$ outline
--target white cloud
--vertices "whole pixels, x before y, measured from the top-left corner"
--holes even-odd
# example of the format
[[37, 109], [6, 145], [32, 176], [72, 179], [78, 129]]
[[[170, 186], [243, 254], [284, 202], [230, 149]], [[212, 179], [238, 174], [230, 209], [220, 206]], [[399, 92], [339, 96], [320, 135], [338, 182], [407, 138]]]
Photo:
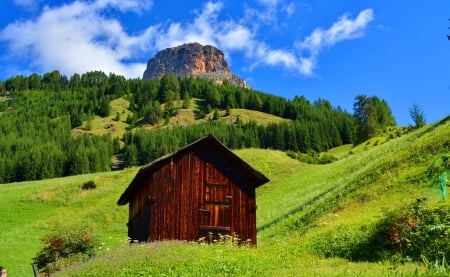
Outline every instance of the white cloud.
[[286, 5], [283, 8], [283, 9], [286, 13], [288, 17], [292, 16], [295, 12], [296, 11], [296, 7], [294, 3], [290, 3]]
[[163, 49], [189, 42], [198, 42], [202, 44], [206, 44], [217, 45], [218, 29], [220, 29], [221, 23], [217, 19], [218, 12], [222, 9], [223, 5], [219, 2], [216, 3], [208, 2], [201, 11], [196, 12], [196, 18], [191, 22], [184, 25], [178, 22], [172, 22], [166, 30], [160, 28], [158, 31], [157, 38], [155, 38], [157, 49]]
[[266, 60], [269, 65], [276, 65], [280, 64], [287, 68], [291, 68], [295, 66], [296, 64], [296, 60], [295, 56], [291, 53], [281, 50], [271, 50], [267, 52], [267, 56]]
[[[373, 11], [369, 9], [361, 11], [354, 20], [347, 15], [341, 17], [328, 29], [317, 28], [305, 39], [280, 48], [272, 46], [269, 41], [264, 41], [255, 24], [265, 19], [256, 17], [253, 23], [237, 18], [228, 18], [224, 20], [220, 16], [225, 4], [221, 2], [207, 2], [201, 9], [194, 11], [195, 17], [190, 21], [168, 21], [149, 26], [140, 33], [132, 35], [127, 32], [114, 13], [104, 12], [106, 8], [122, 12], [128, 11], [139, 13], [152, 7], [152, 1], [136, 0], [101, 0], [87, 1], [77, 0], [71, 3], [57, 7], [47, 7], [35, 19], [13, 22], [0, 32], [0, 41], [6, 42], [11, 54], [22, 59], [28, 56], [28, 62], [41, 73], [57, 69], [67, 75], [94, 70], [101, 70], [108, 73], [112, 72], [129, 77], [140, 77], [144, 71], [146, 59], [160, 50], [189, 42], [214, 45], [222, 49], [230, 60], [229, 54], [237, 53], [242, 54], [249, 67], [262, 66], [277, 67], [303, 75], [312, 75], [318, 60], [320, 52], [341, 41], [361, 37], [367, 25], [373, 18]], [[270, 10], [282, 2], [277, 0], [260, 0]], [[290, 14], [295, 12], [295, 6], [287, 5], [285, 13]]]
[[11, 52], [16, 54], [20, 57], [29, 57], [30, 63], [43, 72], [50, 71], [56, 69], [60, 70], [65, 74], [70, 75], [76, 72], [82, 73], [91, 70], [101, 70], [105, 72], [112, 72], [130, 77], [141, 76], [146, 64], [140, 63], [129, 63], [125, 61], [142, 52], [136, 50], [142, 51], [152, 33], [152, 29], [145, 30], [140, 36], [130, 36], [124, 31], [121, 23], [114, 19], [102, 16], [101, 11], [106, 7], [118, 9], [122, 11], [148, 8], [151, 2], [147, 1], [125, 0], [99, 0], [94, 2], [86, 2], [78, 1], [55, 8], [45, 8], [39, 17], [33, 20], [13, 23], [0, 32], [0, 40], [8, 42]]
[[315, 29], [312, 34], [307, 37], [304, 41], [298, 44], [300, 48], [304, 48], [314, 52], [318, 51], [325, 47], [330, 47], [337, 43], [341, 41], [346, 40], [352, 39], [360, 37], [364, 35], [364, 31], [369, 22], [373, 20], [374, 16], [373, 10], [367, 9], [360, 12], [358, 16], [353, 20], [349, 19], [347, 15], [343, 16], [328, 29], [324, 30], [320, 28]]
[[320, 28], [315, 29], [311, 34], [302, 41], [296, 43], [297, 48], [302, 52], [305, 50], [310, 53], [308, 58], [303, 57], [303, 61], [307, 61], [304, 65], [299, 68], [300, 73], [307, 75], [311, 75], [317, 62], [319, 53], [325, 48], [328, 48], [344, 40], [348, 40], [358, 38], [364, 35], [364, 32], [367, 26], [374, 18], [374, 13], [372, 9], [365, 9], [359, 13], [357, 17], [353, 20], [346, 15], [343, 16], [328, 29], [324, 30]]
[[144, 10], [145, 10], [149, 9], [152, 5], [153, 4], [152, 0], [97, 0], [94, 4], [94, 5], [97, 9], [101, 9], [105, 8], [109, 6], [117, 8], [122, 11], [131, 11], [139, 13]]
[[244, 50], [248, 47], [248, 43], [252, 41], [253, 37], [251, 31], [247, 28], [241, 25], [233, 24], [229, 24], [229, 26], [225, 25], [224, 28], [225, 31], [217, 35], [218, 44], [223, 48], [227, 50], [238, 51]]
[[285, 30], [288, 22], [291, 17], [296, 11], [296, 5], [299, 5], [295, 1], [291, 2], [284, 0], [256, 0], [260, 5], [245, 6], [244, 12], [245, 14], [244, 19], [241, 21], [251, 26], [252, 30], [256, 31], [263, 26], [270, 26], [270, 28], [276, 32], [278, 32], [280, 28]]
[[321, 51], [325, 48], [328, 48], [344, 40], [354, 39], [363, 36], [365, 29], [374, 16], [373, 10], [367, 9], [360, 12], [356, 18], [352, 20], [346, 15], [342, 17], [337, 21], [328, 29], [324, 30], [320, 28], [315, 29], [311, 34], [302, 41], [294, 43], [293, 49], [278, 49], [272, 48], [264, 42], [256, 40], [254, 36], [248, 36], [246, 42], [247, 47], [245, 55], [254, 61], [252, 67], [260, 65], [279, 66], [288, 70], [302, 75], [309, 76], [313, 74]]

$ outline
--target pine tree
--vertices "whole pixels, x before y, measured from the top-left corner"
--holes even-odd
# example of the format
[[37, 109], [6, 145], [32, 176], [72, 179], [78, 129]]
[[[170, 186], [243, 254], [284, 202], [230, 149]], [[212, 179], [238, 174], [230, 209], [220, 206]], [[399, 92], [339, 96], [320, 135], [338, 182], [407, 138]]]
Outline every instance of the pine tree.
[[425, 117], [423, 112], [418, 105], [418, 104], [414, 103], [410, 110], [410, 115], [415, 124], [415, 128], [419, 128], [425, 125], [426, 124]]
[[182, 108], [185, 109], [189, 109], [191, 105], [191, 98], [188, 92], [186, 92], [183, 96], [183, 101]]
[[356, 124], [356, 142], [360, 143], [366, 140], [371, 137], [375, 136], [379, 129], [389, 126], [395, 126], [395, 120], [392, 115], [392, 113], [386, 101], [381, 100], [377, 97], [368, 97], [365, 95], [359, 95], [355, 98], [354, 109], [354, 116]]
[[218, 110], [216, 108], [214, 111], [212, 120], [216, 120], [216, 121], [220, 119], [220, 115]]

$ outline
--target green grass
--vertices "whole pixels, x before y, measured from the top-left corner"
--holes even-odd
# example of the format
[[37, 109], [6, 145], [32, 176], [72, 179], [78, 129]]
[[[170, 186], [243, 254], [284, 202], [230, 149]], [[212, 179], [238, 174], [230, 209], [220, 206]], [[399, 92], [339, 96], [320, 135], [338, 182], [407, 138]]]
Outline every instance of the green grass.
[[350, 153], [350, 152], [353, 146], [352, 144], [344, 144], [346, 145], [339, 146], [331, 149], [326, 152], [320, 154], [329, 154], [339, 159], [343, 158], [351, 154]]
[[[106, 247], [126, 241], [126, 233], [127, 211], [126, 207], [115, 205], [118, 198], [136, 172], [136, 169], [129, 169], [124, 171], [85, 175], [31, 182], [4, 184], [0, 185], [0, 217], [3, 223], [0, 232], [2, 249], [0, 256], [1, 265], [6, 267], [10, 276], [30, 276], [32, 259], [41, 247], [41, 239], [46, 233], [51, 232], [61, 227], [74, 226], [87, 226], [93, 229], [100, 238]], [[97, 183], [97, 188], [93, 190], [81, 190], [82, 183], [93, 179]]]
[[357, 145], [349, 150], [349, 153], [353, 154], [361, 152], [385, 143], [392, 139], [399, 138], [407, 134], [414, 129], [411, 127], [391, 126], [383, 129], [378, 132], [378, 135], [371, 138], [364, 142]]
[[[77, 127], [72, 130], [72, 135], [87, 134], [99, 135], [110, 134], [114, 137], [122, 137], [125, 133], [128, 126], [126, 122], [127, 117], [132, 113], [129, 109], [129, 102], [123, 98], [111, 100], [110, 105], [111, 108], [109, 117], [94, 116], [92, 120], [84, 121], [81, 126]], [[213, 118], [213, 112], [206, 114], [204, 118], [196, 118], [196, 114], [199, 110], [199, 99], [191, 99], [191, 108], [185, 109], [180, 109], [177, 115], [170, 118], [166, 125], [162, 120], [158, 125], [142, 124], [138, 128], [152, 129], [179, 126], [186, 126], [197, 123], [203, 123]], [[235, 122], [237, 117], [240, 117], [241, 121], [245, 123], [251, 120], [263, 125], [273, 122], [277, 123], [288, 120], [277, 116], [257, 111], [242, 109], [231, 109], [231, 114], [226, 117], [226, 110], [219, 110], [220, 119], [231, 124]], [[182, 100], [174, 105], [182, 106]], [[116, 119], [117, 114], [121, 115], [118, 121]], [[162, 108], [165, 108], [163, 103]]]
[[101, 257], [92, 259], [88, 264], [78, 265], [57, 274], [61, 276], [195, 276], [350, 276], [391, 276], [397, 273], [415, 271], [416, 265], [412, 264], [391, 269], [387, 264], [368, 263], [350, 263], [346, 260], [334, 258], [330, 259], [319, 259], [315, 256], [300, 254], [292, 247], [285, 249], [283, 244], [274, 249], [263, 247], [255, 248], [239, 247], [233, 247], [227, 244], [210, 245], [187, 244], [179, 242], [161, 242], [144, 245], [122, 246]]
[[[233, 123], [236, 122], [236, 117], [240, 117], [241, 121], [246, 123], [252, 120], [257, 122], [258, 124], [265, 125], [271, 123], [279, 123], [285, 121], [290, 121], [290, 120], [266, 113], [258, 111], [243, 109], [230, 109], [231, 112], [229, 116], [225, 116], [225, 111], [221, 111], [221, 115], [225, 120], [225, 121], [229, 123]], [[212, 118], [212, 113], [211, 116]]]
[[[353, 262], [340, 258], [326, 258], [316, 251], [322, 237], [331, 234], [341, 238], [347, 232], [356, 234], [381, 219], [385, 212], [415, 201], [417, 197], [427, 197], [430, 203], [440, 202], [440, 195], [433, 181], [425, 177], [426, 169], [442, 154], [450, 153], [450, 125], [447, 121], [440, 124], [428, 126], [349, 155], [348, 146], [328, 151], [341, 158], [335, 163], [324, 165], [314, 165], [304, 164], [290, 158], [284, 153], [279, 151], [256, 149], [239, 150], [235, 152], [269, 177], [271, 181], [257, 189], [257, 218], [258, 248], [234, 247], [228, 245], [204, 245], [193, 243], [169, 242], [130, 246], [126, 244], [128, 207], [118, 207], [115, 203], [136, 172], [136, 168], [115, 172], [86, 175], [40, 181], [0, 185], [0, 217], [6, 225], [0, 230], [2, 245], [0, 256], [1, 265], [6, 267], [11, 276], [32, 276], [30, 261], [42, 245], [39, 239], [46, 233], [64, 226], [90, 226], [100, 238], [103, 244], [98, 256], [85, 263], [74, 265], [59, 274], [63, 276], [145, 276], [156, 275], [175, 276], [198, 275], [211, 276], [412, 276], [417, 271], [426, 274], [426, 267], [417, 263], [393, 263], [389, 261], [371, 262]], [[81, 190], [82, 183], [93, 179], [97, 185], [95, 190]]]
[[[289, 120], [277, 116], [262, 112], [244, 109], [230, 109], [230, 115], [227, 116], [225, 110], [218, 110], [220, 116], [219, 120], [221, 120], [231, 124], [235, 123], [237, 118], [240, 118], [241, 122], [246, 123], [252, 120], [256, 122], [261, 125], [265, 125], [271, 123], [279, 123], [283, 121], [287, 121]], [[206, 114], [204, 118], [196, 118], [196, 112], [198, 112], [198, 104], [192, 104], [190, 109], [180, 109], [177, 115], [171, 117], [169, 121], [168, 126], [185, 126], [196, 123], [204, 123], [209, 120], [213, 118], [214, 111], [209, 112], [211, 113]], [[146, 128], [155, 128], [155, 126], [146, 126]], [[195, 99], [191, 102], [196, 103]], [[161, 125], [164, 127], [166, 125]]]
[[[128, 116], [133, 113], [129, 109], [129, 102], [122, 98], [111, 100], [110, 105], [111, 108], [109, 117], [104, 117], [96, 116], [92, 119], [84, 122], [81, 126], [73, 129], [72, 131], [72, 135], [86, 134], [101, 135], [110, 134], [114, 137], [121, 137], [124, 135], [129, 124], [125, 123]], [[121, 116], [118, 121], [115, 120], [117, 113]]]

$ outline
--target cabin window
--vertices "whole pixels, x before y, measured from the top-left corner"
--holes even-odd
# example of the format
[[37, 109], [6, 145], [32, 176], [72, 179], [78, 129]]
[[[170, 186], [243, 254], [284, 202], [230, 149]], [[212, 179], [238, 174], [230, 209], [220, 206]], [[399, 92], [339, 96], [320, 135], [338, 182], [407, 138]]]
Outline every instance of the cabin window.
[[227, 184], [218, 184], [206, 183], [205, 188], [205, 203], [207, 203], [217, 205], [229, 205], [230, 203], [231, 198], [229, 194], [229, 185]]

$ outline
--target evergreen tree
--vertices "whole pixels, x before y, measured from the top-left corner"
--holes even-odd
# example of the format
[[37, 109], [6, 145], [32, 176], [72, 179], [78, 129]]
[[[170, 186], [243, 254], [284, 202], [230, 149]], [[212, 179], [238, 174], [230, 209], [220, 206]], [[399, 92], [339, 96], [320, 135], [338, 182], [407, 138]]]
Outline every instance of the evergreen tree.
[[81, 87], [81, 78], [79, 74], [77, 73], [76, 73], [72, 75], [69, 82], [69, 87], [73, 90], [79, 90]]
[[147, 104], [145, 110], [145, 114], [143, 115], [145, 124], [146, 123], [148, 123], [152, 125], [156, 125], [162, 119], [163, 115], [163, 111], [162, 111], [160, 103], [157, 101], [152, 101]]
[[126, 166], [135, 166], [139, 164], [138, 157], [138, 151], [135, 145], [133, 144], [129, 145], [125, 148], [124, 158], [124, 162]]
[[231, 114], [231, 110], [229, 106], [227, 106], [226, 109], [225, 116], [230, 116]]
[[423, 112], [417, 104], [416, 103], [411, 107], [410, 111], [410, 115], [415, 124], [415, 128], [419, 128], [424, 126], [426, 124], [425, 117]]
[[370, 98], [371, 103], [370, 103], [374, 110], [376, 114], [376, 119], [377, 125], [378, 123], [380, 127], [395, 126], [396, 125], [395, 120], [393, 116], [390, 108], [385, 100], [380, 100], [378, 97], [374, 96]]
[[355, 98], [354, 109], [354, 116], [356, 124], [356, 142], [360, 143], [366, 140], [371, 137], [375, 136], [379, 129], [389, 126], [394, 126], [395, 122], [390, 109], [385, 100], [381, 100], [377, 97], [368, 97], [364, 95], [359, 95]]
[[218, 110], [216, 108], [214, 111], [212, 120], [219, 120], [220, 119], [220, 115]]
[[0, 79], [0, 95], [3, 95], [1, 96], [5, 95], [5, 86], [4, 81], [3, 83]]
[[220, 107], [221, 101], [221, 94], [220, 94], [218, 89], [217, 86], [210, 84], [208, 84], [205, 94], [205, 98], [207, 103], [211, 106], [216, 108], [219, 107]]
[[234, 108], [238, 107], [237, 106], [235, 95], [233, 91], [226, 91], [225, 93], [224, 100], [224, 105], [227, 107]]
[[60, 90], [62, 86], [61, 77], [62, 77], [59, 71], [57, 70], [55, 70], [49, 73], [45, 73], [42, 78], [42, 84], [44, 87], [44, 88], [56, 91], [58, 91]]
[[180, 84], [178, 79], [176, 76], [172, 74], [168, 74], [163, 76], [160, 81], [160, 86], [158, 92], [158, 100], [162, 103], [171, 102], [179, 99], [180, 97]]
[[191, 98], [188, 92], [185, 92], [183, 96], [183, 101], [182, 108], [185, 109], [189, 109], [191, 105]]
[[106, 117], [109, 116], [110, 112], [110, 106], [108, 96], [107, 98], [106, 96], [101, 99], [100, 100], [100, 104], [97, 108], [95, 112], [98, 115], [102, 117]]
[[248, 109], [255, 110], [261, 110], [263, 106], [263, 103], [259, 95], [259, 94], [253, 92], [249, 94], [249, 96], [248, 100], [247, 105], [246, 105]]
[[30, 90], [37, 90], [41, 88], [41, 76], [35, 72], [28, 77], [28, 85]]

